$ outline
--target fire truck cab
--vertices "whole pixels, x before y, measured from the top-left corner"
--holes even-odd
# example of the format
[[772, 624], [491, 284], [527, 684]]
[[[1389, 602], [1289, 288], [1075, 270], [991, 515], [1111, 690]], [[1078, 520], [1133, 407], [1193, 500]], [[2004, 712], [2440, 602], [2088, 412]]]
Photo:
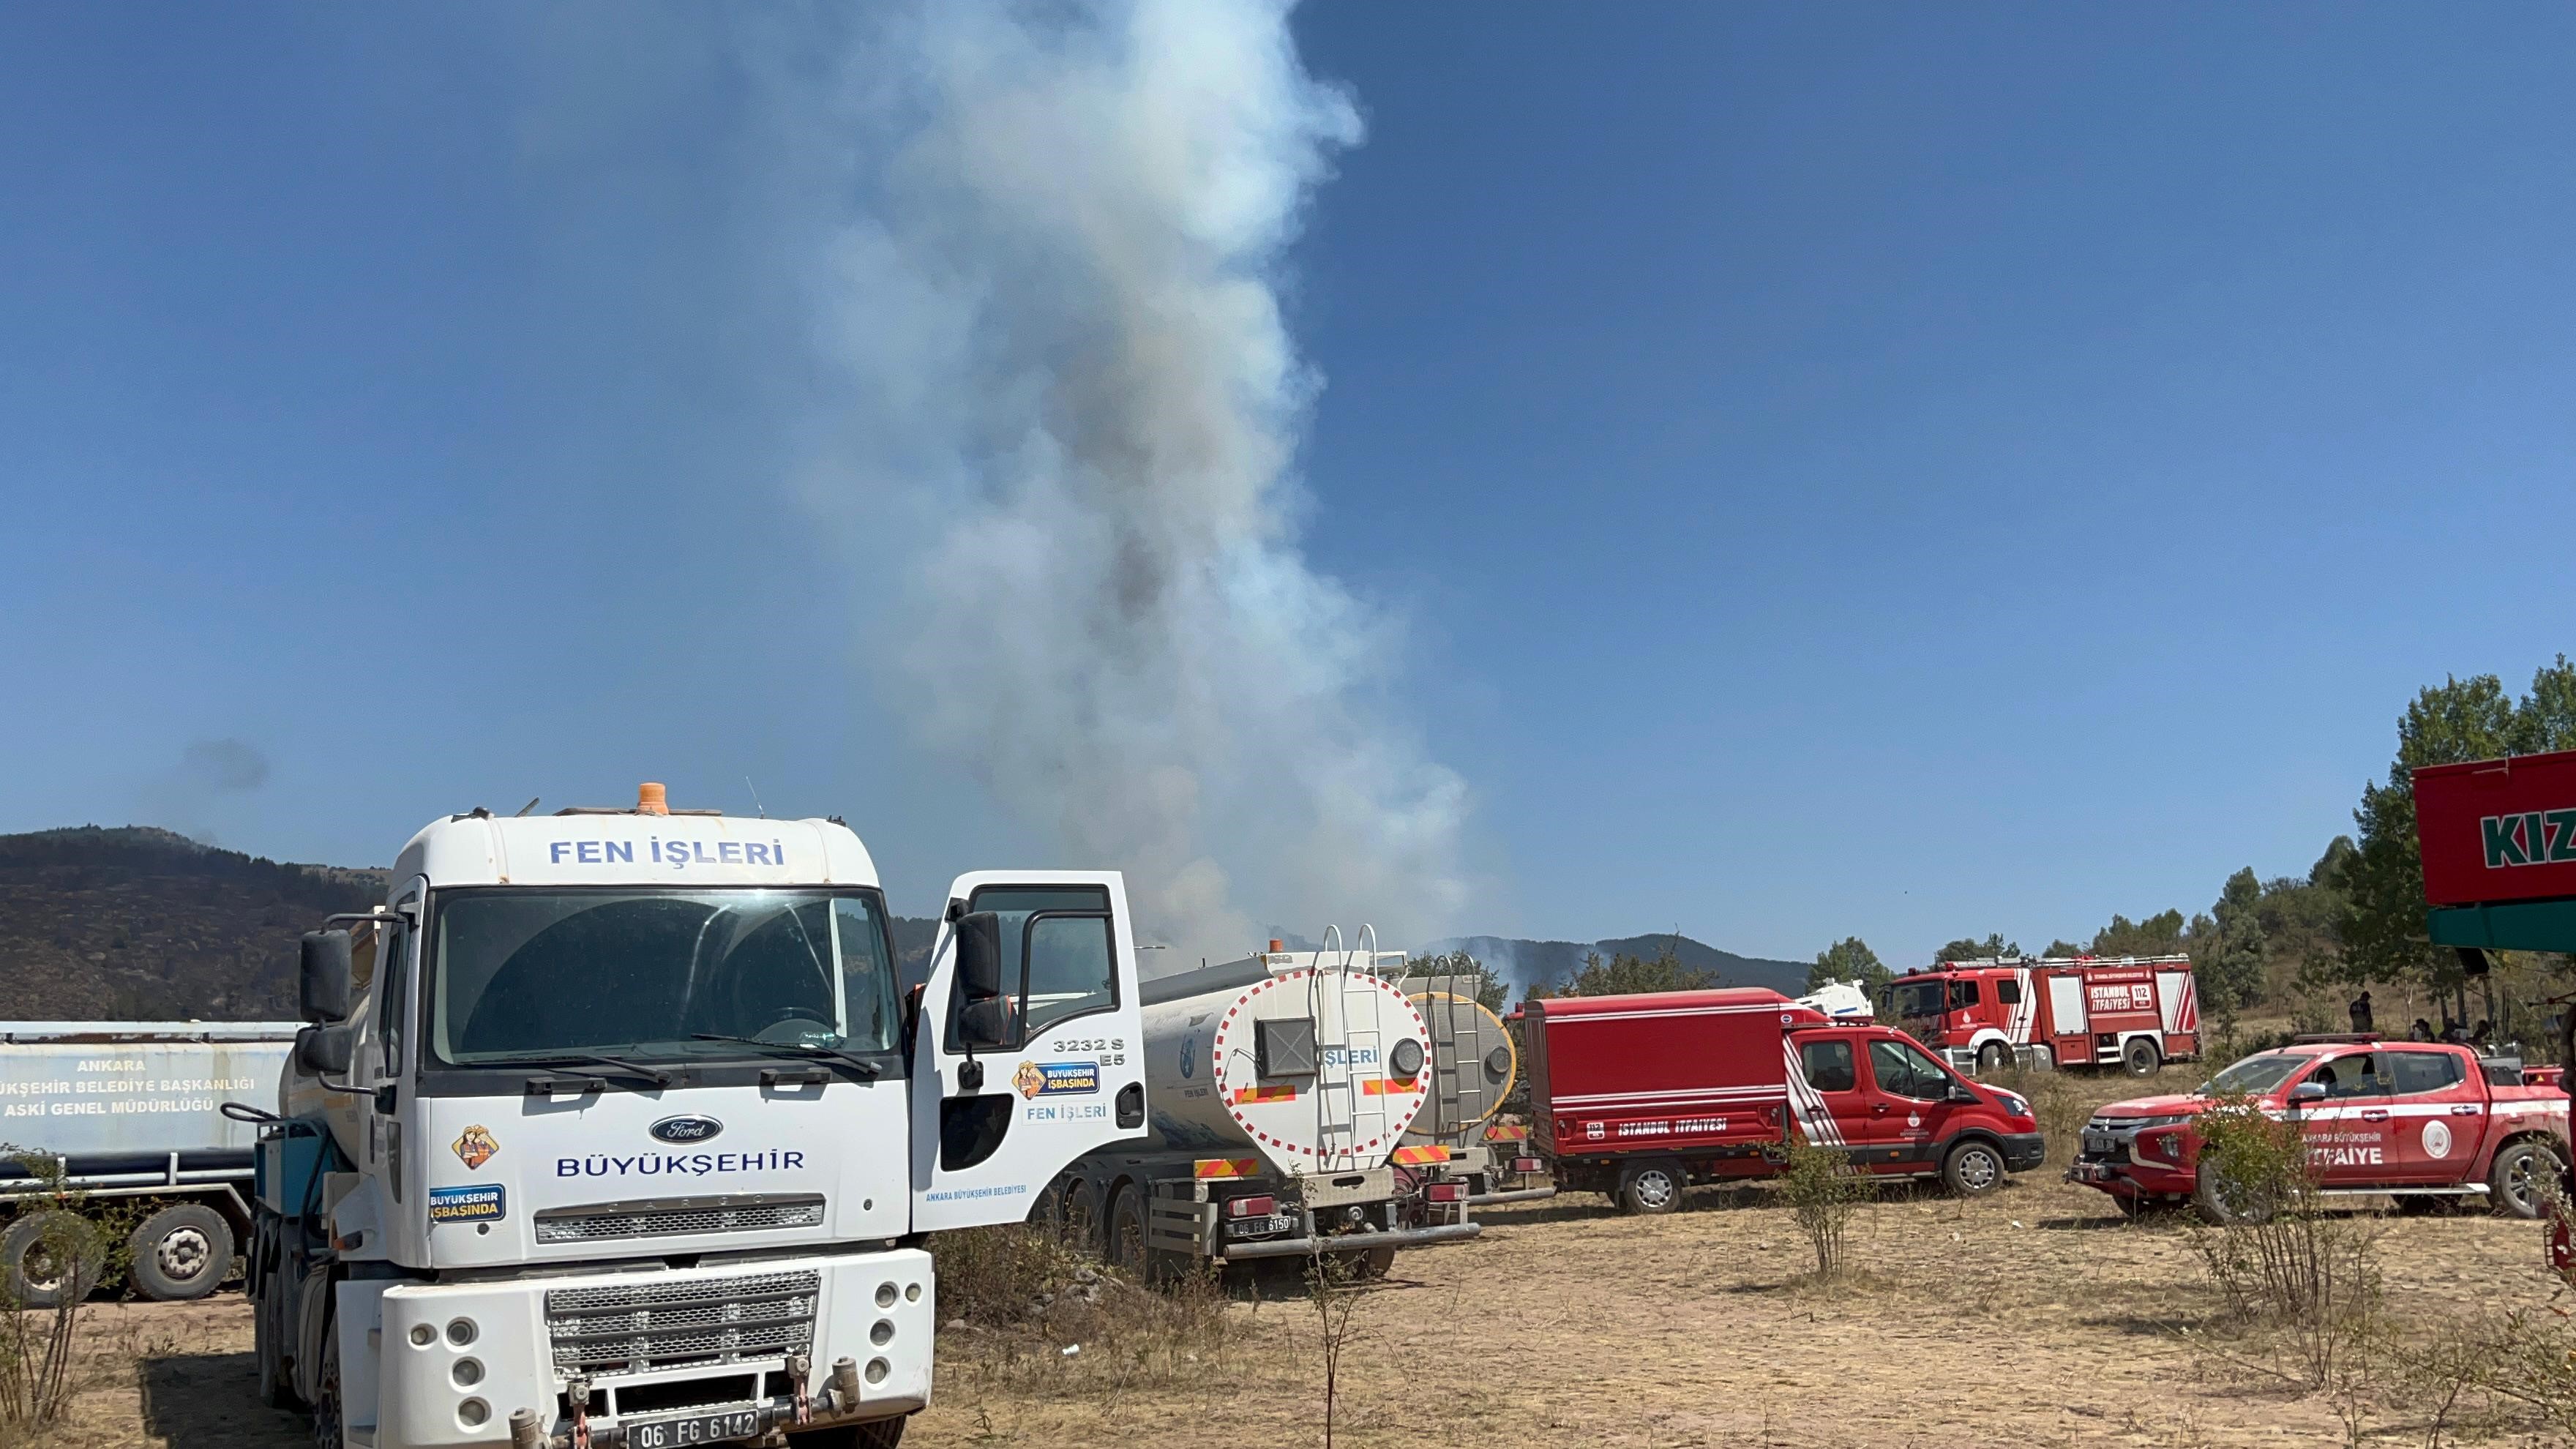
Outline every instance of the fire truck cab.
[[2027, 1069], [2118, 1066], [2135, 1076], [2153, 1075], [2165, 1061], [2194, 1059], [2199, 1053], [2196, 987], [2187, 955], [2151, 957], [1991, 958], [1957, 961], [1909, 973], [1881, 988], [1879, 1018], [1903, 1029], [1962, 1072], [1990, 1073], [2015, 1064]]

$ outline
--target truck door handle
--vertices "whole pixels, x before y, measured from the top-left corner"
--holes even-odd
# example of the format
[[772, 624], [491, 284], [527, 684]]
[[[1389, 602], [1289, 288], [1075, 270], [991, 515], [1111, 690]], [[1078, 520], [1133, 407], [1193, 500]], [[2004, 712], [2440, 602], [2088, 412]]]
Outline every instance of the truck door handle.
[[2361, 1112], [2362, 1121], [2371, 1122], [2382, 1122], [2388, 1120], [2390, 1113], [2385, 1109], [2371, 1109]]
[[2451, 1110], [2452, 1115], [2463, 1116], [2472, 1116], [2480, 1114], [2481, 1108], [2474, 1104], [2454, 1106]]
[[1882, 1102], [1873, 1104], [1871, 1109], [1874, 1114], [1884, 1114], [1888, 1109], [1888, 1105]]

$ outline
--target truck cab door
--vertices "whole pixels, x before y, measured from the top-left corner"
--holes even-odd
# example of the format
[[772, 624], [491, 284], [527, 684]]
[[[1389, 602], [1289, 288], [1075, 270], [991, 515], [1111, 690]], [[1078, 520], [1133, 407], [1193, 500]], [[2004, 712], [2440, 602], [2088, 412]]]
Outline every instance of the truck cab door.
[[913, 1229], [928, 1231], [1022, 1221], [1045, 1187], [1077, 1157], [1145, 1130], [1144, 1075], [1135, 942], [1121, 875], [1114, 872], [974, 872], [957, 878], [950, 890], [911, 1033], [911, 1180]]
[[2318, 1063], [2303, 1080], [2325, 1086], [2327, 1098], [2298, 1112], [2314, 1176], [2327, 1188], [2361, 1188], [2386, 1182], [2396, 1167], [2391, 1151], [2392, 1100], [2389, 1094], [2385, 1051], [2346, 1052]]
[[2444, 1185], [2463, 1181], [2475, 1165], [2489, 1125], [2489, 1092], [2482, 1076], [2473, 1076], [2466, 1053], [2429, 1046], [2420, 1048], [2391, 1048], [2384, 1053], [2390, 1069], [2387, 1182], [2415, 1185]]

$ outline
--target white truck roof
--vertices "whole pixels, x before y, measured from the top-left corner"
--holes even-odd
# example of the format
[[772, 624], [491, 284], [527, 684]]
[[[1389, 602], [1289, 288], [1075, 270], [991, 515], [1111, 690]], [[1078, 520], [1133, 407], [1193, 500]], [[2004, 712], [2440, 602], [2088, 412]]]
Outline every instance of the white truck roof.
[[[786, 820], [722, 815], [713, 812], [649, 813], [640, 810], [570, 810], [547, 816], [499, 817], [480, 812], [448, 817], [424, 827], [402, 848], [392, 873], [397, 892], [424, 874], [434, 887], [469, 885], [879, 885], [870, 854], [845, 824], [825, 819]], [[646, 800], [659, 804], [659, 787], [647, 787]]]

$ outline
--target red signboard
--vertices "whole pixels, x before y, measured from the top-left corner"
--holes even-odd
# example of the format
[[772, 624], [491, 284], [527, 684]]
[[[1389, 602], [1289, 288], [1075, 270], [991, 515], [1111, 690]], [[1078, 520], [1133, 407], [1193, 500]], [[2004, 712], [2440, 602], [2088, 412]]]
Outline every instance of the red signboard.
[[2434, 906], [2454, 906], [2576, 896], [2576, 750], [2496, 760], [2422, 767], [2413, 772], [2413, 789], [2427, 901]]

